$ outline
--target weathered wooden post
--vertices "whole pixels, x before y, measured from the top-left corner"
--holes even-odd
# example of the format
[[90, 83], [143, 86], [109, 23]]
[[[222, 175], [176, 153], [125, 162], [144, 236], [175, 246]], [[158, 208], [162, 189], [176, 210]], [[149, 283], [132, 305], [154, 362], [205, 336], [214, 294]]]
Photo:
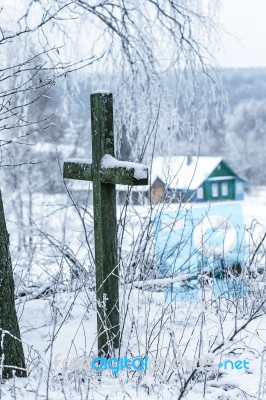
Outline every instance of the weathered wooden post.
[[13, 378], [13, 374], [19, 377], [23, 377], [27, 376], [25, 366], [25, 362], [23, 348], [21, 341], [14, 300], [14, 285], [12, 265], [9, 249], [9, 235], [7, 231], [1, 193], [0, 191], [0, 378], [6, 379]]
[[92, 157], [92, 163], [88, 160], [68, 160], [64, 162], [63, 177], [70, 179], [93, 180], [93, 188], [94, 227], [95, 243], [96, 288], [97, 309], [98, 355], [112, 356], [112, 349], [118, 349], [120, 341], [119, 316], [119, 277], [117, 243], [116, 197], [115, 184], [136, 185], [143, 185], [148, 184], [148, 170], [145, 165], [119, 161], [114, 158], [115, 153], [113, 123], [113, 106], [112, 93], [103, 91], [91, 94]]

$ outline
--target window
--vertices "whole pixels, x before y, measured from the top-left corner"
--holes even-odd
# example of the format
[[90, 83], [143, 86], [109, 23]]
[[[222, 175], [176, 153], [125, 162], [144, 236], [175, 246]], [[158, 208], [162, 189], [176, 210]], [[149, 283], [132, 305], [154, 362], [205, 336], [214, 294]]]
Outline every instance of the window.
[[243, 195], [243, 183], [241, 182], [236, 182], [236, 195]]
[[198, 200], [203, 200], [204, 198], [203, 187], [199, 187], [197, 190], [197, 196]]
[[212, 195], [212, 197], [218, 197], [218, 183], [212, 183], [211, 189]]
[[222, 182], [222, 196], [228, 196], [228, 182]]

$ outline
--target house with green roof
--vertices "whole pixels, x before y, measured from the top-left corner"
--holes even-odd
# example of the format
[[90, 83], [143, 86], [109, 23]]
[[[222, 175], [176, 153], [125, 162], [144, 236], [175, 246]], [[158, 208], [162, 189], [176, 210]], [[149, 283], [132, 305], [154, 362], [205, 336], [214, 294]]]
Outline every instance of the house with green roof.
[[152, 204], [156, 204], [162, 200], [168, 200], [173, 202], [188, 201], [208, 201], [243, 200], [244, 196], [244, 188], [245, 180], [238, 175], [221, 157], [193, 156], [183, 156], [155, 157], [152, 162], [151, 173], [150, 200]]

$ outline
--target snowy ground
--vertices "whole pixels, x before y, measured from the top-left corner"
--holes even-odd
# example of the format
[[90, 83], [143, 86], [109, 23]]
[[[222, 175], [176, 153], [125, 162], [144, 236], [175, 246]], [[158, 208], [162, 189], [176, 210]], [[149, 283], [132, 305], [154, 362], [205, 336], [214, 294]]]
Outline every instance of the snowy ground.
[[[71, 365], [71, 360], [93, 359], [96, 355], [96, 324], [95, 295], [89, 283], [73, 282], [53, 295], [27, 301], [17, 300], [18, 315], [24, 348], [28, 363], [29, 377], [24, 379], [15, 378], [2, 384], [0, 390], [0, 399], [133, 399], [163, 399], [182, 398], [190, 400], [205, 399], [209, 400], [266, 399], [266, 366], [264, 360], [264, 352], [266, 348], [266, 321], [264, 305], [256, 312], [266, 295], [266, 287], [263, 278], [259, 277], [249, 284], [252, 289], [248, 299], [239, 299], [230, 302], [214, 297], [209, 285], [201, 289], [198, 303], [165, 302], [163, 290], [120, 285], [120, 292], [122, 315], [127, 311], [121, 353], [131, 358], [148, 355], [150, 368], [146, 371], [121, 371], [115, 376], [108, 370], [98, 373], [90, 368]], [[87, 254], [82, 223], [70, 203], [68, 208], [64, 208], [64, 202], [60, 196], [51, 198], [34, 198], [34, 225], [31, 232], [36, 248], [35, 252], [20, 252], [13, 246], [12, 251], [16, 280], [23, 274], [24, 282], [31, 276], [32, 282], [46, 282], [50, 276], [63, 269], [67, 280], [66, 264], [64, 258], [46, 238], [41, 243], [36, 231], [37, 227], [70, 246], [78, 260], [88, 269], [92, 261]], [[258, 243], [266, 228], [266, 189], [261, 189], [251, 192], [241, 204], [246, 224], [252, 229], [254, 246]], [[128, 253], [136, 241], [147, 214], [145, 207], [134, 207], [127, 222], [124, 246], [124, 251]], [[190, 378], [194, 367], [177, 364], [174, 369], [167, 361], [184, 357], [192, 362], [199, 353], [204, 359], [212, 348], [213, 370], [205, 374], [199, 372]], [[249, 361], [249, 369], [219, 369], [218, 364], [228, 359]], [[92, 244], [91, 216], [84, 214], [88, 230], [88, 241]], [[15, 216], [8, 221], [11, 237], [17, 233], [14, 223]], [[30, 259], [31, 272], [24, 267]], [[160, 360], [161, 364], [155, 368], [155, 360]], [[187, 387], [182, 396], [182, 385]], [[258, 317], [248, 323], [252, 316]]]

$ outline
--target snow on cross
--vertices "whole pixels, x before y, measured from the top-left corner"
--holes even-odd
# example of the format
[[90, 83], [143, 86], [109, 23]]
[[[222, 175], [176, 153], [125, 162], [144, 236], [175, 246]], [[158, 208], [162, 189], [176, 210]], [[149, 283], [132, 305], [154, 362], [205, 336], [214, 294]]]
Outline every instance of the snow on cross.
[[120, 338], [119, 315], [119, 282], [117, 238], [116, 197], [115, 184], [134, 185], [148, 185], [148, 169], [145, 165], [118, 160], [114, 158], [113, 107], [112, 93], [105, 91], [97, 91], [90, 95], [91, 105], [92, 147], [92, 162], [88, 159], [69, 159], [64, 162], [63, 174], [64, 178], [93, 181], [94, 232], [95, 238], [96, 293], [97, 303], [97, 317], [98, 351], [99, 355], [112, 356], [113, 350], [119, 348]]

